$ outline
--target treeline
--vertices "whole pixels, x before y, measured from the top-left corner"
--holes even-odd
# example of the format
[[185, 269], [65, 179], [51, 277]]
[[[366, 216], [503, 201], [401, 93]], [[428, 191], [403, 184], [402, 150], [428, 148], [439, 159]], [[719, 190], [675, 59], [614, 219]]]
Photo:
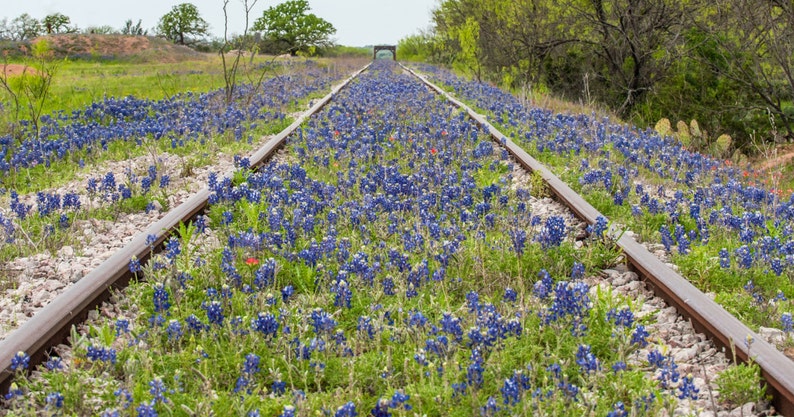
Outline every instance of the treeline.
[[[219, 9], [223, 13], [225, 25], [222, 37], [210, 37], [210, 25], [201, 15], [198, 7], [190, 3], [183, 3], [173, 6], [170, 11], [161, 17], [151, 34], [200, 51], [211, 52], [241, 50], [253, 53], [304, 55], [369, 55], [369, 49], [336, 46], [332, 38], [336, 31], [332, 24], [310, 12], [309, 0], [288, 0], [268, 8], [257, 19], [253, 10], [259, 0], [242, 0], [246, 24], [242, 33], [228, 33], [229, 17], [227, 7], [231, 0], [223, 0]], [[41, 35], [70, 33], [103, 34], [148, 35], [150, 30], [142, 28], [141, 20], [134, 24], [132, 20], [127, 20], [122, 28], [117, 29], [111, 26], [94, 26], [82, 29], [72, 24], [69, 17], [60, 13], [53, 13], [40, 20], [25, 13], [13, 19], [0, 18], [0, 50], [5, 42], [27, 42]]]
[[6, 18], [0, 19], [0, 40], [15, 41], [27, 41], [42, 35], [53, 34], [76, 33], [120, 34], [129, 35], [148, 35], [148, 30], [142, 28], [140, 18], [135, 25], [132, 20], [127, 20], [123, 27], [117, 28], [108, 25], [102, 26], [92, 26], [81, 29], [71, 23], [71, 18], [61, 13], [54, 13], [46, 16], [40, 20], [33, 17], [26, 12], [12, 19]]
[[496, 82], [509, 87], [552, 93], [567, 99], [601, 103], [625, 119], [651, 127], [664, 118], [688, 122], [695, 118], [702, 130], [692, 144], [703, 149], [710, 147], [721, 133], [732, 134], [734, 147], [748, 152], [760, 141], [792, 141], [794, 135], [794, 3], [790, 0], [546, 0], [442, 0], [433, 13], [432, 30], [403, 39], [399, 45], [401, 58], [420, 58], [468, 70], [478, 79]]

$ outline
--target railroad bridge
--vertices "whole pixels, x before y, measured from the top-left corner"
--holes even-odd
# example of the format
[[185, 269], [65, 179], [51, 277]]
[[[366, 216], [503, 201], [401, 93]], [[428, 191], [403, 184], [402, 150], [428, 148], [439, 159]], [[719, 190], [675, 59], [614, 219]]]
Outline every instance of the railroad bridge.
[[373, 47], [373, 60], [378, 58], [377, 57], [378, 52], [383, 51], [391, 51], [392, 53], [393, 60], [396, 60], [396, 46], [394, 45], [377, 45]]

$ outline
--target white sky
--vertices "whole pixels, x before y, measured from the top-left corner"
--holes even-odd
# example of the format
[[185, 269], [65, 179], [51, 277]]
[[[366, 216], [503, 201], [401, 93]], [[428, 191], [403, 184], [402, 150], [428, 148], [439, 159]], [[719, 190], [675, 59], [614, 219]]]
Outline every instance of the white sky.
[[[430, 27], [430, 11], [439, 4], [439, 0], [309, 0], [310, 12], [330, 22], [337, 30], [334, 38], [340, 45], [359, 46], [382, 44], [395, 44], [404, 37]], [[143, 28], [149, 29], [151, 35], [159, 19], [175, 5], [186, 2], [196, 5], [200, 14], [210, 25], [210, 31], [215, 36], [221, 36], [224, 25], [221, 0], [0, 0], [0, 20], [6, 18], [10, 20], [24, 13], [41, 20], [48, 14], [59, 12], [71, 18], [72, 24], [82, 28], [108, 25], [119, 30], [127, 19], [132, 19], [134, 24], [141, 18]], [[231, 0], [229, 4], [230, 23], [229, 28], [230, 33], [242, 33], [244, 18], [242, 0]], [[265, 9], [278, 4], [280, 0], [259, 0], [251, 13], [251, 22], [261, 16]]]

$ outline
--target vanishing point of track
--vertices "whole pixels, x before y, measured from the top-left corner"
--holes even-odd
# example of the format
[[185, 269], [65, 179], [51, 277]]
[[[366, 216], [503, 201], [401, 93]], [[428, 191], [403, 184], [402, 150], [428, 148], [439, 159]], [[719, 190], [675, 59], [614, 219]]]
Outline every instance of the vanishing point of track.
[[[12, 359], [20, 350], [30, 355], [32, 364], [41, 364], [53, 347], [65, 341], [70, 333], [72, 325], [82, 321], [91, 310], [109, 298], [112, 289], [124, 287], [133, 276], [129, 269], [129, 262], [134, 256], [143, 263], [152, 255], [152, 247], [147, 240], [148, 235], [158, 236], [154, 246], [156, 253], [169, 237], [176, 232], [180, 223], [187, 222], [203, 212], [208, 205], [209, 189], [204, 188], [137, 236], [127, 245], [75, 284], [0, 342], [0, 392], [8, 391], [14, 374], [10, 369]], [[742, 342], [752, 337], [752, 358], [760, 367], [776, 410], [783, 415], [794, 416], [794, 362], [769, 344], [629, 236], [622, 235], [617, 241], [629, 265], [654, 291], [693, 323], [694, 327], [708, 336], [720, 347], [735, 347], [737, 358], [746, 362], [749, 358], [748, 347]], [[601, 214], [597, 210], [541, 164], [470, 108], [410, 69], [402, 67], [465, 112], [477, 122], [526, 169], [540, 175], [558, 200], [567, 206], [581, 219], [592, 225]], [[368, 69], [368, 65], [353, 74], [310, 108], [307, 112], [250, 156], [251, 166], [254, 170], [263, 165], [285, 142], [288, 136], [310, 116], [318, 111], [359, 74]]]

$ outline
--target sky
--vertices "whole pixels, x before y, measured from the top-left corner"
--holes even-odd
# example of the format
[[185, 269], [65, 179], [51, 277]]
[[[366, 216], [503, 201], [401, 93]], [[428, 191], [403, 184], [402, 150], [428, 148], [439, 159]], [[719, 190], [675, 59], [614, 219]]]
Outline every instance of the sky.
[[[431, 12], [438, 4], [440, 0], [309, 0], [310, 12], [330, 22], [338, 30], [333, 37], [338, 44], [350, 46], [362, 46], [384, 44], [397, 44], [400, 39], [430, 27]], [[0, 20], [6, 17], [9, 21], [25, 12], [37, 19], [42, 19], [47, 15], [58, 12], [68, 16], [73, 24], [82, 29], [92, 26], [109, 26], [120, 29], [129, 18], [135, 23], [142, 18], [142, 27], [152, 32], [160, 18], [179, 3], [189, 2], [197, 7], [201, 16], [208, 22], [213, 36], [223, 36], [224, 21], [222, 10], [223, 0], [21, 0], [0, 0]], [[229, 34], [242, 33], [244, 25], [244, 10], [241, 0], [229, 0]], [[258, 0], [251, 14], [251, 22], [262, 15], [264, 10], [279, 3], [279, 0]]]

